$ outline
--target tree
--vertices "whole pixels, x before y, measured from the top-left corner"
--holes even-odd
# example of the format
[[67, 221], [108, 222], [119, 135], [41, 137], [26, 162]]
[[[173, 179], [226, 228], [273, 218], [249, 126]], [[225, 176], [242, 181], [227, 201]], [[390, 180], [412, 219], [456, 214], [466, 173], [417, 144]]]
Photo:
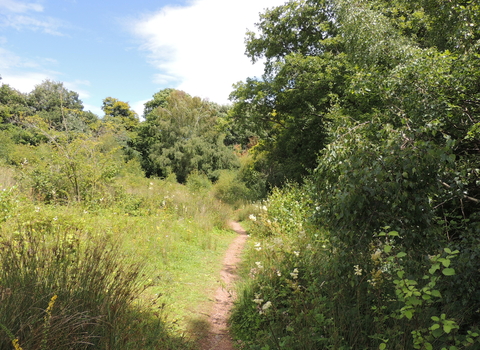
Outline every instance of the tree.
[[121, 126], [128, 131], [133, 131], [137, 127], [139, 123], [139, 119], [137, 114], [133, 111], [128, 103], [119, 100], [111, 97], [108, 97], [103, 100], [102, 110], [105, 112], [104, 121], [110, 121], [115, 124]]
[[257, 169], [265, 173], [271, 186], [282, 185], [287, 179], [301, 182], [303, 177], [315, 168], [318, 153], [327, 142], [325, 133], [329, 110], [337, 103], [338, 98], [344, 95], [346, 74], [349, 68], [344, 56], [341, 52], [341, 41], [337, 37], [337, 30], [331, 1], [292, 1], [284, 5], [274, 8], [261, 15], [261, 21], [257, 23], [258, 35], [252, 32], [247, 33], [246, 48], [247, 55], [254, 61], [262, 58], [266, 58], [265, 71], [261, 80], [248, 78], [245, 82], [237, 83], [230, 97], [234, 104], [231, 114], [235, 124], [243, 130], [251, 132], [261, 140], [254, 150]]
[[153, 95], [153, 99], [149, 101], [147, 101], [144, 105], [144, 117], [147, 118], [156, 108], [161, 107], [166, 107], [167, 101], [168, 96], [175, 90], [171, 88], [167, 88], [162, 90], [161, 90]]
[[191, 172], [195, 171], [206, 174], [210, 180], [218, 179], [218, 171], [224, 169], [230, 169], [238, 166], [237, 161], [232, 149], [224, 145], [224, 135], [216, 129], [218, 119], [216, 110], [211, 103], [204, 101], [197, 97], [192, 97], [182, 91], [172, 90], [164, 102], [146, 115], [147, 120], [139, 125], [138, 135], [132, 146], [141, 154], [142, 166], [148, 176], [154, 176], [165, 177], [172, 173], [176, 175], [179, 182], [184, 183]]
[[35, 87], [27, 96], [27, 103], [31, 110], [29, 115], [36, 114], [45, 120], [52, 127], [58, 130], [79, 133], [89, 132], [92, 125], [98, 121], [98, 117], [93, 113], [89, 111], [84, 111], [83, 103], [80, 99], [78, 93], [65, 88], [62, 82], [54, 82], [50, 80], [46, 80]]
[[0, 123], [7, 123], [13, 121], [13, 119], [17, 118], [21, 115], [31, 113], [31, 110], [28, 108], [26, 96], [20, 92], [14, 89], [7, 84], [1, 84], [0, 89]]

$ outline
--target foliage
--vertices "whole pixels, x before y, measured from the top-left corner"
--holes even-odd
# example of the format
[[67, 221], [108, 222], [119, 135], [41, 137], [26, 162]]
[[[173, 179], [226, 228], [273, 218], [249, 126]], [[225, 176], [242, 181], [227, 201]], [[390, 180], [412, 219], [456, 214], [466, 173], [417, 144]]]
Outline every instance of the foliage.
[[139, 123], [139, 119], [136, 113], [133, 111], [128, 103], [120, 101], [117, 99], [110, 97], [106, 97], [103, 101], [102, 109], [105, 114], [104, 118], [104, 122], [111, 122], [115, 125], [128, 131], [133, 131], [137, 127]]
[[256, 158], [257, 168], [266, 175], [271, 186], [281, 185], [287, 180], [301, 181], [315, 166], [318, 153], [326, 143], [326, 129], [328, 110], [336, 104], [338, 98], [344, 95], [346, 75], [349, 69], [344, 56], [335, 49], [341, 44], [336, 38], [337, 30], [333, 20], [331, 4], [327, 1], [293, 1], [265, 12], [257, 25], [259, 32], [258, 36], [252, 32], [247, 33], [247, 55], [254, 61], [266, 57], [265, 72], [261, 80], [248, 78], [246, 82], [237, 83], [230, 97], [234, 104], [231, 114], [237, 129], [251, 131], [261, 139], [255, 150], [263, 155]]
[[[320, 1], [291, 2], [262, 14], [259, 38], [250, 33], [247, 41], [247, 52], [267, 59], [264, 80], [248, 80], [234, 91], [236, 117], [248, 128], [250, 122], [258, 121], [259, 144], [253, 148], [256, 165], [270, 164], [279, 139], [275, 123], [288, 120], [280, 107], [299, 106], [298, 111], [288, 110], [293, 124], [313, 112], [321, 115], [322, 132], [311, 138], [319, 145], [315, 169], [300, 190], [310, 194], [294, 206], [295, 200], [283, 192], [284, 203], [272, 190], [273, 209], [278, 204], [280, 216], [266, 204], [267, 210], [252, 214], [252, 236], [257, 240], [249, 254], [250, 268], [263, 270], [248, 279], [233, 315], [233, 327], [245, 348], [258, 349], [366, 349], [454, 349], [478, 347], [479, 233], [480, 224], [478, 206], [480, 202], [478, 116], [480, 112], [478, 81], [478, 6], [476, 2], [450, 1], [448, 5], [435, 1], [360, 1], [338, 0], [327, 3]], [[313, 3], [328, 15], [323, 37], [311, 35], [308, 29], [318, 24], [318, 17], [304, 18]], [[299, 166], [307, 149], [291, 160]], [[377, 234], [384, 227], [392, 228], [391, 234]], [[298, 28], [300, 23], [306, 28], [305, 35]], [[304, 224], [311, 233], [303, 236]], [[316, 78], [309, 81], [302, 76]]]
[[211, 180], [217, 180], [219, 170], [238, 167], [236, 158], [232, 150], [223, 144], [224, 136], [216, 130], [217, 120], [217, 111], [211, 104], [196, 97], [192, 97], [181, 91], [173, 90], [166, 99], [165, 107], [158, 107], [147, 116], [147, 120], [139, 126], [137, 139], [133, 141], [133, 148], [140, 153], [142, 166], [148, 176], [166, 177], [171, 173], [175, 174], [179, 183], [184, 183], [191, 172], [195, 171], [203, 173]]
[[[96, 345], [108, 348], [119, 346], [125, 337], [126, 325], [120, 322], [125, 319], [134, 296], [140, 291], [141, 285], [137, 278], [141, 270], [134, 264], [129, 264], [119, 252], [117, 247], [101, 237], [90, 237], [72, 222], [67, 221], [63, 218], [40, 218], [38, 214], [32, 221], [19, 222], [17, 231], [13, 232], [3, 229], [1, 234], [0, 279], [2, 299], [0, 315], [3, 328], [15, 335], [23, 349], [41, 349], [45, 348], [68, 349], [86, 349]], [[2, 349], [8, 347], [8, 340], [4, 335], [0, 337]]]
[[46, 80], [35, 87], [28, 95], [27, 102], [33, 113], [41, 117], [48, 123], [50, 127], [60, 130], [70, 131], [68, 130], [83, 132], [88, 130], [88, 125], [96, 121], [97, 117], [93, 113], [83, 111], [83, 104], [79, 97], [78, 93], [69, 90], [64, 87], [63, 83]]
[[27, 105], [27, 99], [25, 95], [9, 86], [8, 84], [4, 84], [2, 83], [0, 87], [0, 124], [9, 122], [22, 114], [30, 112], [30, 111]]
[[40, 200], [50, 203], [68, 203], [74, 201], [89, 201], [101, 199], [110, 200], [114, 192], [110, 185], [118, 172], [122, 159], [117, 160], [113, 157], [115, 150], [102, 149], [101, 140], [82, 137], [70, 141], [58, 139], [50, 145], [46, 144], [42, 145], [34, 158], [24, 158], [23, 163], [22, 176], [25, 181], [24, 185], [31, 188], [33, 196]]

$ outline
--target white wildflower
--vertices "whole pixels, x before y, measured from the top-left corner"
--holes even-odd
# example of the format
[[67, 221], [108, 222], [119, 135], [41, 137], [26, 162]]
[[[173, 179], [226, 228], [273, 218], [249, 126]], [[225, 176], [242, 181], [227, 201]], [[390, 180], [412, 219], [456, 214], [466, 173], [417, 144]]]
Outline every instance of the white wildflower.
[[296, 257], [299, 257], [300, 253], [299, 251], [295, 251], [293, 252]]
[[290, 272], [290, 274], [293, 279], [297, 279], [298, 278], [298, 274], [299, 272], [297, 268], [295, 268], [291, 274]]
[[257, 220], [256, 216], [252, 214], [250, 214], [249, 217], [250, 220], [255, 221]]
[[254, 248], [255, 250], [260, 251], [262, 249], [261, 244], [262, 243], [257, 242], [256, 244], [255, 242]]
[[359, 265], [355, 265], [354, 268], [354, 272], [355, 270], [354, 274], [360, 276], [362, 275], [362, 271], [363, 271], [360, 267], [359, 269]]
[[263, 303], [264, 300], [260, 298], [261, 296], [261, 294], [255, 294], [255, 299], [253, 299], [253, 302], [259, 305]]
[[276, 272], [278, 277], [282, 277], [280, 276], [282, 275], [280, 270], [277, 270]]
[[262, 310], [264, 311], [271, 307], [272, 305], [273, 304], [269, 301], [268, 301], [262, 306]]
[[263, 266], [261, 262], [255, 262], [255, 263], [259, 269], [263, 269]]

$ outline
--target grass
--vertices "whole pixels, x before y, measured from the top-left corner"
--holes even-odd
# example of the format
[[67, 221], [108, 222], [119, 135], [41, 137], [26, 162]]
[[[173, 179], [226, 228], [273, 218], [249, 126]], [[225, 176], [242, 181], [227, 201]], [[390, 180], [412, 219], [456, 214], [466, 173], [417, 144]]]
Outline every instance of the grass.
[[[117, 200], [109, 203], [98, 201], [65, 205], [45, 204], [33, 201], [18, 189], [2, 191], [1, 201], [0, 239], [5, 249], [0, 250], [2, 273], [0, 282], [2, 297], [12, 301], [0, 303], [4, 308], [0, 322], [8, 332], [0, 330], [0, 348], [9, 348], [16, 338], [23, 350], [48, 348], [63, 349], [87, 349], [93, 346], [105, 349], [194, 349], [196, 341], [204, 335], [208, 313], [213, 302], [210, 298], [219, 284], [219, 273], [225, 250], [236, 235], [225, 227], [226, 219], [232, 215], [228, 207], [218, 202], [206, 191], [194, 193], [186, 187], [170, 181], [127, 177], [116, 183]], [[122, 310], [113, 312], [112, 305], [120, 305]], [[98, 303], [97, 311], [93, 312], [90, 303]], [[12, 184], [12, 176], [6, 176], [5, 183]], [[50, 308], [49, 303], [56, 294], [58, 298]], [[110, 296], [117, 288], [119, 297]], [[129, 290], [120, 289], [121, 285], [129, 285]], [[14, 256], [21, 257], [21, 262], [15, 262]], [[16, 284], [23, 287], [11, 292]], [[81, 328], [83, 339], [76, 333]], [[44, 281], [42, 288], [38, 288], [40, 281]], [[63, 251], [61, 260], [56, 257]], [[31, 246], [41, 247], [32, 251]]]

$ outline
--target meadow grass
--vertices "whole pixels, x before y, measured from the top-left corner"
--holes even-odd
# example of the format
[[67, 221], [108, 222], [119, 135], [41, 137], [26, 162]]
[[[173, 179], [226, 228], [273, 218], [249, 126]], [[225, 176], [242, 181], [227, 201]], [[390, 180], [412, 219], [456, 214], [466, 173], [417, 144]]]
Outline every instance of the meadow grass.
[[[226, 222], [231, 214], [229, 207], [217, 201], [207, 191], [193, 191], [172, 181], [126, 177], [116, 184], [116, 201], [107, 203], [101, 199], [87, 203], [71, 203], [67, 205], [48, 205], [34, 201], [24, 192], [9, 188], [2, 192], [2, 217], [0, 228], [2, 274], [0, 278], [2, 309], [0, 317], [0, 348], [10, 348], [15, 340], [23, 350], [44, 348], [67, 349], [86, 349], [93, 347], [107, 349], [194, 349], [196, 340], [203, 336], [207, 314], [212, 304], [211, 296], [217, 287], [224, 252], [235, 236], [234, 232], [226, 229]], [[9, 186], [13, 179], [9, 176]]]

